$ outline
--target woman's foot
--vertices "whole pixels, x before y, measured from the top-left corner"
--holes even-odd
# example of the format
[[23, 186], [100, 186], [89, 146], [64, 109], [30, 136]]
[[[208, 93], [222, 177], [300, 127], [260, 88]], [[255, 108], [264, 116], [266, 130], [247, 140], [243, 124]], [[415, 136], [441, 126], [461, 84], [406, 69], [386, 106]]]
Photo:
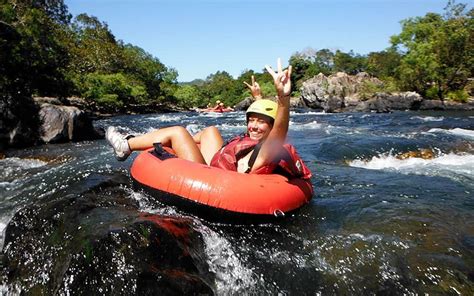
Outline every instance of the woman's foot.
[[125, 136], [119, 133], [114, 126], [109, 126], [106, 131], [106, 138], [110, 145], [113, 147], [115, 154], [117, 160], [122, 161], [126, 160], [131, 153], [132, 152], [130, 148], [127, 140]]

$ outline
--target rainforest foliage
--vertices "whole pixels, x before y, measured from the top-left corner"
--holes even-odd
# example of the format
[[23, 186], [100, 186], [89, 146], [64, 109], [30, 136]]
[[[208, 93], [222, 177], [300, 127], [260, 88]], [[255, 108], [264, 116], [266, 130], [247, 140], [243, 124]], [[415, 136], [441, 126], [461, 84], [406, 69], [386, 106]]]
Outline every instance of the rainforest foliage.
[[[93, 16], [82, 14], [72, 18], [63, 0], [0, 0], [0, 90], [2, 115], [6, 109], [13, 115], [21, 106], [31, 104], [31, 96], [82, 97], [94, 104], [115, 112], [122, 112], [132, 105], [158, 106], [163, 104], [188, 108], [201, 107], [219, 100], [231, 106], [250, 95], [243, 82], [255, 75], [266, 96], [274, 95], [271, 77], [263, 72], [245, 70], [236, 79], [225, 71], [219, 71], [201, 80], [184, 83], [177, 83], [178, 72], [141, 48], [117, 39], [105, 23]], [[444, 14], [429, 13], [422, 17], [410, 18], [402, 21], [401, 33], [391, 38], [391, 47], [385, 50], [364, 55], [326, 49], [315, 50], [310, 48], [293, 54], [289, 60], [294, 70], [293, 81], [295, 96], [303, 82], [320, 73], [328, 75], [341, 71], [352, 74], [364, 71], [383, 80], [387, 90], [405, 90], [416, 91], [426, 98], [464, 100], [472, 93], [472, 81], [474, 65], [474, 9], [468, 10], [467, 5], [448, 1]]]

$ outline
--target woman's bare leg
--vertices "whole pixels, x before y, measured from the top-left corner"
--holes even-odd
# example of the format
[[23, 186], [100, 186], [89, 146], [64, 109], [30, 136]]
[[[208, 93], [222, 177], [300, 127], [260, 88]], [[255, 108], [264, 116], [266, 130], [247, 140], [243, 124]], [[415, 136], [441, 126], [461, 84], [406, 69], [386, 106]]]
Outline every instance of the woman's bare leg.
[[191, 135], [184, 127], [178, 126], [172, 126], [174, 127], [163, 128], [146, 134], [131, 138], [128, 141], [129, 146], [132, 151], [143, 150], [153, 147], [153, 144], [159, 142], [164, 146], [172, 148], [178, 157], [184, 159], [199, 163], [206, 164], [205, 158]]
[[211, 161], [216, 152], [221, 148], [224, 142], [221, 135], [219, 131], [216, 127], [212, 126], [206, 128], [198, 133], [193, 137], [195, 143], [200, 144], [200, 148], [201, 154], [204, 158], [206, 163], [210, 164]]

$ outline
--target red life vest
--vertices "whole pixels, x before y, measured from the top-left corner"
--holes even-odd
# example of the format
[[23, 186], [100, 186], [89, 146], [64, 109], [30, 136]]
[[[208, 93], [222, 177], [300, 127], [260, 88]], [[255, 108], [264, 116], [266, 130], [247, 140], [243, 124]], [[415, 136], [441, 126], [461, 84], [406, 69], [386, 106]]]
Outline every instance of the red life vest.
[[[269, 164], [261, 167], [252, 173], [261, 174], [279, 173], [288, 177], [307, 179], [311, 178], [312, 174], [308, 167], [304, 163], [292, 145], [286, 143], [276, 159]], [[226, 170], [237, 171], [237, 162], [251, 151], [257, 149], [256, 153], [258, 153], [259, 145], [258, 140], [252, 140], [248, 135], [235, 137], [222, 147], [213, 157], [211, 161], [210, 166], [221, 168]], [[249, 161], [249, 171], [254, 162]], [[250, 159], [255, 160], [256, 154]]]

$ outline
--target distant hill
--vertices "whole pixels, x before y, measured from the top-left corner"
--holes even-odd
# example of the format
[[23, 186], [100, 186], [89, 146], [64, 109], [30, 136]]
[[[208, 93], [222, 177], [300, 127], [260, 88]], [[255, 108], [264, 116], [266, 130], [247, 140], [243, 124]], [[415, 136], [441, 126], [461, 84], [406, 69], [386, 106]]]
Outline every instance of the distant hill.
[[200, 86], [204, 85], [205, 81], [206, 80], [200, 79], [195, 79], [189, 82], [179, 82], [178, 85], [193, 85]]

